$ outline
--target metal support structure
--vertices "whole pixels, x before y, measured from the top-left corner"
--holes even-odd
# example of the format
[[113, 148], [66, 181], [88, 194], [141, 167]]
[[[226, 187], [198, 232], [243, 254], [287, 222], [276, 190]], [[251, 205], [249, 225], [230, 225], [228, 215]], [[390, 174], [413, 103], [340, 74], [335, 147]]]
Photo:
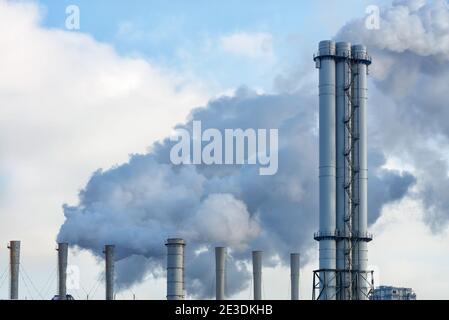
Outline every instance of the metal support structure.
[[261, 251], [253, 251], [252, 254], [253, 268], [253, 272], [254, 300], [262, 300], [262, 264], [263, 252]]
[[103, 252], [105, 255], [105, 290], [106, 290], [105, 294], [106, 300], [114, 300], [114, 256], [115, 246], [113, 245], [105, 245], [104, 251]]
[[216, 267], [216, 300], [225, 300], [225, 291], [226, 269], [226, 261], [227, 249], [224, 247], [217, 247], [216, 249], [215, 247]]
[[58, 243], [58, 249], [57, 247], [58, 255], [58, 299], [61, 300], [67, 300], [67, 289], [66, 285], [67, 279], [68, 252], [68, 243]]
[[[362, 286], [368, 289], [363, 292], [364, 296], [357, 300], [370, 300], [372, 295], [374, 292], [374, 271], [370, 270], [361, 272], [357, 271], [352, 271], [350, 277], [351, 287], [355, 287]], [[313, 273], [313, 283], [312, 300], [325, 300], [324, 297], [325, 291], [322, 290], [322, 283], [326, 283], [326, 279], [324, 279], [319, 275], [323, 274], [327, 274], [321, 270], [314, 270]], [[337, 282], [340, 281], [338, 278], [346, 277], [346, 272], [342, 271], [336, 271]], [[338, 287], [337, 291], [337, 295], [341, 295], [339, 291], [343, 289]], [[352, 299], [355, 300], [355, 298]]]
[[300, 287], [299, 289], [300, 281], [300, 254], [298, 253], [292, 253], [290, 257], [291, 281], [291, 300], [299, 300], [300, 298], [299, 291], [300, 293]]
[[322, 41], [319, 45], [319, 52], [314, 57], [319, 73], [319, 80], [320, 190], [320, 230], [315, 235], [315, 240], [319, 241], [320, 253], [319, 269], [314, 274], [314, 280], [320, 289], [320, 294], [313, 294], [317, 299], [332, 300], [364, 300], [369, 296], [370, 288], [366, 280], [371, 271], [366, 271], [368, 267], [367, 243], [373, 239], [367, 231], [367, 132], [366, 121], [367, 77], [368, 65], [372, 63], [365, 46], [361, 45], [352, 46], [347, 42]]
[[185, 297], [184, 292], [184, 252], [185, 242], [183, 239], [175, 238], [173, 239], [168, 239], [166, 243], [167, 251], [167, 300], [184, 300]]
[[19, 283], [20, 261], [20, 247], [21, 241], [10, 241], [8, 248], [10, 251], [10, 300], [19, 300]]
[[336, 268], [343, 272], [337, 278], [337, 286], [339, 289], [338, 300], [352, 300], [351, 276], [350, 271], [352, 267], [352, 244], [350, 240], [352, 226], [352, 154], [352, 123], [351, 98], [350, 91], [352, 78], [351, 69], [351, 44], [347, 42], [338, 42], [336, 55], [337, 67], [337, 105], [336, 103], [337, 123], [336, 127], [337, 147], [337, 209], [336, 213], [337, 219], [337, 233], [342, 237], [337, 240], [337, 263]]

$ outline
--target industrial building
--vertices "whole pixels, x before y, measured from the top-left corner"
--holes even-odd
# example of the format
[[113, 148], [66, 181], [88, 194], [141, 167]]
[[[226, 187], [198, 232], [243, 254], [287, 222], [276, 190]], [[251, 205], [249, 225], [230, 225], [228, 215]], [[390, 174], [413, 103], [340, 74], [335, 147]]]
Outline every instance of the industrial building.
[[371, 297], [371, 300], [417, 300], [416, 293], [415, 293], [412, 288], [407, 288], [388, 286], [380, 286], [375, 288]]

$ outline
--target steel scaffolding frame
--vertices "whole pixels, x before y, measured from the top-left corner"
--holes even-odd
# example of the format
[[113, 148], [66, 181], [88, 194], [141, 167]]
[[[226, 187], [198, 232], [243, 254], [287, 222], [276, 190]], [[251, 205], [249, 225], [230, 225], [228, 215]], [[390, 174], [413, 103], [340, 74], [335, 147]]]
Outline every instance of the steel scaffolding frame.
[[365, 293], [364, 291], [363, 294], [367, 300], [370, 300], [373, 294], [374, 290], [374, 271], [371, 270], [367, 271], [353, 271], [341, 270], [322, 269], [313, 271], [313, 283], [312, 300], [333, 300], [338, 297], [341, 292], [342, 288], [337, 286], [335, 296], [329, 297], [326, 296], [327, 291], [323, 285], [323, 284], [327, 283], [326, 275], [329, 273], [334, 274], [338, 284], [339, 278], [346, 277], [348, 272], [350, 273], [352, 292], [353, 297], [357, 296], [355, 291], [357, 287], [360, 287], [359, 280], [360, 278], [363, 282], [370, 289]]

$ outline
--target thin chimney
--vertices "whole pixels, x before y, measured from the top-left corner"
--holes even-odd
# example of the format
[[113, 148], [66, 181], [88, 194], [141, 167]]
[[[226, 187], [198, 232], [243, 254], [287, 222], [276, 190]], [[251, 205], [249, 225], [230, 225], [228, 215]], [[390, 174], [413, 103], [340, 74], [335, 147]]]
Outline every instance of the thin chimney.
[[106, 295], [106, 300], [114, 300], [114, 254], [115, 246], [113, 245], [106, 245], [104, 250], [105, 258], [105, 263]]
[[215, 247], [216, 265], [216, 300], [225, 300], [225, 279], [226, 259], [227, 249], [224, 247], [217, 247], [216, 249]]
[[253, 273], [254, 295], [254, 300], [262, 300], [262, 260], [263, 252], [261, 251], [253, 251], [252, 253], [253, 267]]
[[10, 251], [10, 300], [18, 300], [19, 292], [19, 277], [20, 255], [20, 241], [10, 241], [8, 247]]
[[298, 253], [292, 253], [291, 256], [291, 300], [299, 300], [299, 292], [300, 272], [300, 254]]
[[67, 298], [67, 292], [66, 285], [67, 275], [68, 253], [68, 243], [59, 243], [57, 248], [58, 254], [58, 296], [59, 300], [66, 300]]
[[167, 300], [184, 300], [184, 254], [185, 240], [177, 238], [175, 239], [168, 239], [166, 243], [167, 249]]

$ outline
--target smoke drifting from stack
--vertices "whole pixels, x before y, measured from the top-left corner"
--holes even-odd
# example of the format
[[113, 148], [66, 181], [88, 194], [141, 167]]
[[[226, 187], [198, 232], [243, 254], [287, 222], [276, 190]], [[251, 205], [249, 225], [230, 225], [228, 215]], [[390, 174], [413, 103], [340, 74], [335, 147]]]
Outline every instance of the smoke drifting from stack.
[[[449, 171], [448, 158], [444, 151], [449, 147], [449, 110], [447, 106], [447, 84], [449, 80], [449, 37], [449, 6], [445, 0], [428, 1], [422, 0], [399, 0], [381, 10], [380, 30], [369, 30], [364, 27], [364, 19], [355, 20], [343, 27], [335, 38], [367, 44], [375, 62], [370, 70], [377, 92], [371, 92], [370, 104], [376, 107], [371, 110], [369, 115], [370, 131], [370, 146], [372, 150], [381, 150], [391, 158], [400, 160], [401, 164], [413, 169], [412, 173], [418, 182], [414, 196], [422, 200], [426, 207], [425, 214], [428, 222], [437, 230], [447, 225], [449, 216], [447, 210], [449, 203], [447, 192], [449, 185], [448, 175], [440, 173]], [[391, 191], [400, 190], [401, 186], [393, 188], [395, 178], [384, 177], [391, 182], [387, 185]], [[371, 204], [377, 200], [369, 191]]]
[[[249, 260], [251, 248], [264, 248], [267, 267], [274, 264], [272, 257], [279, 253], [285, 266], [289, 265], [289, 253], [299, 249], [305, 253], [311, 244], [310, 231], [316, 229], [318, 179], [316, 175], [318, 150], [316, 126], [317, 109], [312, 107], [316, 102], [315, 92], [299, 92], [295, 94], [273, 95], [260, 95], [243, 88], [236, 92], [234, 97], [223, 97], [210, 102], [208, 106], [193, 111], [190, 121], [181, 127], [191, 131], [191, 121], [200, 120], [205, 128], [216, 128], [223, 132], [225, 128], [279, 128], [279, 172], [273, 176], [260, 176], [256, 166], [171, 166], [168, 155], [172, 144], [169, 139], [153, 145], [151, 153], [144, 155], [133, 155], [128, 163], [105, 171], [97, 170], [79, 195], [80, 203], [76, 206], [64, 206], [65, 221], [58, 236], [59, 241], [66, 241], [102, 257], [103, 243], [114, 242], [116, 246], [116, 278], [118, 290], [142, 280], [147, 273], [151, 273], [156, 277], [161, 277], [165, 262], [164, 242], [166, 235], [178, 235], [184, 238], [189, 245], [186, 249], [186, 271], [185, 280], [187, 293], [200, 297], [214, 297], [209, 274], [214, 268], [213, 248], [218, 244], [229, 247], [227, 295], [231, 296], [247, 287], [251, 278], [251, 271], [241, 265]], [[385, 162], [379, 160], [371, 171], [375, 176], [370, 178], [370, 194], [378, 194], [379, 205], [400, 199], [412, 183], [406, 175], [381, 168]], [[392, 176], [400, 184], [404, 184], [403, 193], [395, 194], [389, 193], [383, 176]], [[379, 212], [371, 211], [372, 219], [376, 218]]]
[[[114, 242], [117, 246], [116, 278], [119, 290], [142, 280], [150, 272], [156, 277], [164, 277], [165, 249], [163, 244], [167, 235], [180, 235], [187, 241], [185, 282], [187, 292], [197, 297], [214, 297], [213, 280], [209, 272], [214, 269], [214, 247], [219, 244], [229, 247], [227, 278], [227, 293], [229, 297], [250, 285], [251, 271], [241, 265], [250, 260], [250, 248], [264, 248], [266, 266], [273, 265], [273, 255], [280, 254], [283, 265], [289, 266], [289, 253], [298, 250], [305, 253], [312, 244], [310, 232], [317, 229], [318, 195], [318, 156], [316, 91], [304, 87], [293, 93], [269, 95], [256, 93], [242, 87], [231, 97], [222, 97], [212, 101], [205, 107], [194, 110], [186, 123], [178, 126], [191, 131], [193, 119], [201, 121], [204, 129], [246, 128], [279, 129], [279, 170], [276, 175], [261, 177], [254, 166], [172, 166], [168, 158], [172, 142], [168, 139], [153, 145], [149, 154], [132, 156], [129, 162], [108, 170], [98, 170], [79, 194], [79, 203], [74, 206], [64, 205], [65, 220], [57, 239], [72, 243], [101, 257], [104, 243]], [[449, 73], [445, 54], [449, 54], [449, 43], [444, 40], [445, 22], [449, 22], [449, 10], [439, 1], [414, 11], [405, 6], [396, 5], [391, 9], [382, 12], [381, 30], [364, 30], [364, 19], [350, 23], [339, 32], [337, 38], [366, 44], [376, 62], [370, 70], [375, 83], [371, 85], [369, 114], [368, 185], [369, 192], [368, 215], [370, 224], [375, 221], [384, 205], [402, 199], [417, 181], [423, 188], [418, 195], [424, 199], [429, 209], [429, 221], [447, 221], [442, 208], [449, 206], [446, 192], [449, 188], [449, 178], [439, 173], [447, 171], [448, 165], [440, 151], [429, 145], [428, 140], [436, 130], [444, 139], [436, 142], [447, 147], [449, 111], [445, 106], [446, 89]], [[416, 168], [413, 173], [386, 169], [386, 155], [409, 159]], [[427, 49], [419, 46], [420, 39], [438, 39], [440, 44]], [[402, 14], [406, 17], [404, 26], [396, 24], [397, 16]], [[407, 37], [412, 27], [427, 31], [412, 33], [414, 37]], [[431, 25], [425, 17], [430, 12], [436, 19]], [[397, 46], [388, 34], [397, 34]], [[303, 255], [303, 263], [308, 263], [308, 257]], [[429, 74], [434, 80], [428, 82]]]

